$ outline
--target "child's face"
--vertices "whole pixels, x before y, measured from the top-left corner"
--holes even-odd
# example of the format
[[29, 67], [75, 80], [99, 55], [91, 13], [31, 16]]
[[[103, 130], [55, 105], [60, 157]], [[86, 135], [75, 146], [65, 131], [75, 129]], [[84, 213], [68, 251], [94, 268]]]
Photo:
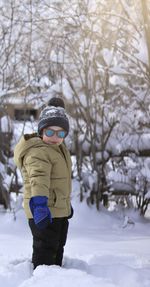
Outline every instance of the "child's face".
[[46, 127], [44, 130], [43, 128], [43, 142], [45, 142], [47, 144], [54, 144], [59, 145], [63, 142], [64, 138], [62, 138], [58, 137], [57, 133], [55, 133], [51, 136], [47, 136], [45, 132], [49, 131], [47, 130], [57, 131], [55, 132], [60, 131], [65, 131], [61, 128], [56, 126], [48, 126], [50, 127]]

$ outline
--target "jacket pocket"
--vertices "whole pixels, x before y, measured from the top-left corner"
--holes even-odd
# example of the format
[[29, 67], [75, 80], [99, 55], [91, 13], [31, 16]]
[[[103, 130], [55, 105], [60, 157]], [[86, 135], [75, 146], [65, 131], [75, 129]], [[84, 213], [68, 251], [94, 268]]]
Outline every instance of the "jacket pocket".
[[56, 197], [56, 201], [55, 202], [54, 207], [62, 209], [66, 209], [67, 207], [66, 198], [58, 197]]
[[50, 190], [49, 194], [48, 205], [48, 206], [53, 207], [54, 207], [56, 200], [56, 194], [54, 190]]
[[66, 201], [67, 203], [67, 201], [65, 196], [60, 193], [62, 192], [58, 192], [54, 189], [50, 192], [49, 201], [49, 206], [52, 207], [63, 209], [66, 209], [67, 205]]

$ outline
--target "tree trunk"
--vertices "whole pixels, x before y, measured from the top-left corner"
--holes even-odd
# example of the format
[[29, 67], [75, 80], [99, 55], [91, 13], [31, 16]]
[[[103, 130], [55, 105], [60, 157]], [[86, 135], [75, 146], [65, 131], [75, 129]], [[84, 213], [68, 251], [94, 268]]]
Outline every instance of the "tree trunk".
[[147, 2], [146, 0], [142, 1], [144, 0], [141, 0], [142, 10], [143, 16], [144, 26], [145, 34], [147, 45], [148, 57], [148, 61], [149, 71], [150, 73], [150, 18], [149, 11], [148, 7]]

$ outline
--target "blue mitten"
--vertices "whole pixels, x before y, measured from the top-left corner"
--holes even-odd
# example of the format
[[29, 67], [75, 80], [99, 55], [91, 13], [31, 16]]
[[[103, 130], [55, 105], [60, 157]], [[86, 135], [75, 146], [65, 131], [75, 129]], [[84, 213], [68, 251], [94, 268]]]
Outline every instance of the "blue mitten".
[[47, 205], [48, 199], [46, 196], [35, 196], [30, 199], [29, 204], [34, 220], [35, 223], [39, 229], [43, 229], [47, 227], [49, 223], [52, 223], [52, 219], [50, 211]]

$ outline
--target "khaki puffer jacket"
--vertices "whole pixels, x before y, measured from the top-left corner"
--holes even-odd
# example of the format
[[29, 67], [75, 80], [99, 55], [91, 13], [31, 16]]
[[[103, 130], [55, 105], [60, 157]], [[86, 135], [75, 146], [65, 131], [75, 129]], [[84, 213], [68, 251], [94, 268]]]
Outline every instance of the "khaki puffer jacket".
[[59, 146], [55, 145], [49, 145], [43, 142], [42, 139], [35, 134], [30, 135], [24, 135], [16, 146], [14, 152], [14, 160], [17, 166], [21, 171], [23, 177], [24, 185], [24, 207], [27, 218], [33, 218], [29, 206], [29, 201], [31, 197], [36, 196], [48, 196], [48, 205], [53, 218], [62, 217], [66, 217], [70, 216], [71, 212], [70, 196], [71, 190], [71, 160], [70, 155], [67, 149], [63, 143]]

